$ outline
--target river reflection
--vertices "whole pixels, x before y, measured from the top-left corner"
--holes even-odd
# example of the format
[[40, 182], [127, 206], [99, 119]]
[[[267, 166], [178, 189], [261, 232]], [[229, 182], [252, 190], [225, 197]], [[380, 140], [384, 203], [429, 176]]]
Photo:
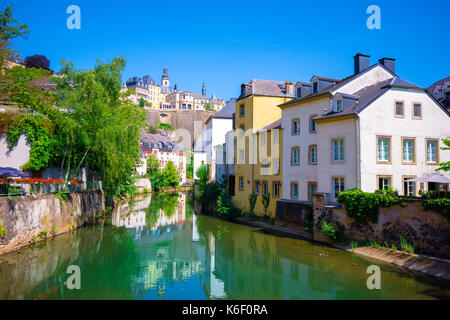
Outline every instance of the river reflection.
[[[193, 209], [188, 197], [183, 193], [170, 195], [155, 195], [126, 204], [116, 209], [112, 217], [112, 226], [82, 228], [36, 246], [26, 248], [0, 257], [0, 299], [420, 299], [449, 298], [449, 291], [417, 280], [403, 272], [382, 265], [382, 290], [368, 290], [366, 284], [367, 276], [366, 269], [371, 263], [345, 252], [313, 243], [266, 234], [257, 229], [193, 214]], [[66, 273], [68, 265], [79, 265], [81, 272], [81, 290], [70, 290], [64, 285], [70, 275]]]

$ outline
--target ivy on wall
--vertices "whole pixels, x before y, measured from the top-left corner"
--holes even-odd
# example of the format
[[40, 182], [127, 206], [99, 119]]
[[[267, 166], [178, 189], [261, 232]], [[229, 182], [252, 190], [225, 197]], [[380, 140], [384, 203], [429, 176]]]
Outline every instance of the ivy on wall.
[[31, 118], [23, 117], [16, 117], [12, 119], [8, 126], [7, 135], [8, 147], [12, 148], [16, 145], [20, 138], [21, 134], [25, 134], [29, 145], [31, 146], [30, 151], [30, 157], [28, 162], [22, 168], [26, 170], [39, 170], [48, 167], [52, 158], [52, 154], [53, 150], [52, 146], [53, 142], [52, 138], [54, 129], [52, 124], [49, 120], [45, 119], [40, 115]]

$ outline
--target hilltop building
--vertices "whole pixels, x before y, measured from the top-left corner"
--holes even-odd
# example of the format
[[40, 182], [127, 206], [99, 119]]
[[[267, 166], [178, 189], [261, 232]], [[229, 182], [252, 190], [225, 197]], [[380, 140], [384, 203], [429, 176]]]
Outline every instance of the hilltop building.
[[205, 82], [203, 82], [202, 89], [202, 94], [197, 94], [186, 91], [179, 91], [176, 84], [173, 88], [170, 85], [170, 80], [167, 67], [165, 67], [159, 85], [151, 76], [147, 75], [141, 78], [135, 76], [131, 78], [122, 85], [122, 92], [129, 90], [135, 91], [135, 93], [128, 98], [136, 104], [139, 104], [142, 98], [145, 102], [145, 108], [156, 109], [174, 109], [197, 110], [202, 110], [206, 109], [210, 110], [219, 111], [225, 104], [224, 100], [217, 99], [214, 93], [211, 98], [206, 98], [206, 89]]

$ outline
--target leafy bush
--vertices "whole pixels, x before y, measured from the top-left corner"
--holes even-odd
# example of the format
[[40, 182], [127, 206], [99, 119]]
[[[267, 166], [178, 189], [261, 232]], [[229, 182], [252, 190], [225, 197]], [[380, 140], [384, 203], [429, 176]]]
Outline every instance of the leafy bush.
[[158, 123], [156, 126], [157, 129], [160, 129], [170, 131], [174, 131], [174, 127], [167, 123]]
[[331, 223], [329, 225], [327, 222], [323, 221], [321, 229], [321, 231], [331, 239], [333, 240], [337, 240], [336, 234], [336, 230]]
[[7, 230], [7, 229], [3, 227], [2, 223], [0, 221], [0, 238], [4, 236]]
[[401, 199], [390, 194], [389, 191], [382, 193], [367, 193], [357, 189], [345, 191], [340, 193], [337, 199], [338, 202], [343, 204], [348, 216], [354, 218], [359, 221], [367, 222], [368, 221], [376, 223], [378, 219], [379, 207], [388, 207], [395, 204], [401, 204]]
[[262, 203], [264, 211], [264, 217], [265, 219], [269, 218], [270, 214], [271, 214], [268, 208], [270, 204], [270, 193], [267, 193], [265, 196], [263, 193], [262, 198]]
[[430, 199], [424, 202], [423, 203], [425, 209], [428, 210], [433, 210], [439, 213], [445, 217], [450, 221], [450, 199], [446, 198], [440, 198], [436, 199]]
[[429, 190], [425, 192], [421, 195], [421, 198], [426, 199], [435, 199], [439, 198], [439, 193], [433, 190]]
[[229, 219], [239, 216], [241, 214], [241, 210], [234, 205], [230, 197], [225, 191], [223, 188], [220, 194], [217, 199], [217, 211], [219, 216], [224, 218]]
[[328, 238], [334, 241], [342, 242], [343, 241], [347, 241], [348, 239], [344, 233], [340, 229], [336, 229], [331, 223], [329, 225], [327, 222], [323, 221], [321, 228], [321, 232], [328, 236]]

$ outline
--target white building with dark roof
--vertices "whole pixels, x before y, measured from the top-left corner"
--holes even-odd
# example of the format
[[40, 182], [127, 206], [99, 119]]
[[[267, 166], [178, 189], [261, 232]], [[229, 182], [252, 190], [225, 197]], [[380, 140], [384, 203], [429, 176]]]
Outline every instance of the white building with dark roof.
[[177, 168], [180, 175], [180, 183], [186, 182], [186, 151], [183, 146], [172, 139], [170, 137], [158, 134], [141, 133], [141, 139], [140, 143], [141, 151], [146, 160], [151, 155], [155, 156], [159, 160], [160, 166], [160, 170], [163, 170], [170, 160], [175, 166]]
[[425, 89], [399, 78], [395, 73], [395, 59], [384, 58], [370, 67], [369, 56], [358, 54], [354, 58], [356, 73], [342, 80], [317, 77], [312, 77], [310, 86], [304, 83], [296, 83], [296, 99], [280, 105], [282, 112], [283, 144], [283, 199], [302, 201], [310, 201], [312, 194], [318, 192], [331, 194], [331, 201], [336, 201], [337, 196], [341, 191], [356, 188], [371, 192], [391, 186], [403, 195], [418, 195], [420, 190], [426, 190], [436, 186], [409, 182], [408, 179], [422, 176], [434, 172], [439, 162], [450, 161], [450, 151], [440, 150], [442, 138], [450, 137], [450, 115]]

